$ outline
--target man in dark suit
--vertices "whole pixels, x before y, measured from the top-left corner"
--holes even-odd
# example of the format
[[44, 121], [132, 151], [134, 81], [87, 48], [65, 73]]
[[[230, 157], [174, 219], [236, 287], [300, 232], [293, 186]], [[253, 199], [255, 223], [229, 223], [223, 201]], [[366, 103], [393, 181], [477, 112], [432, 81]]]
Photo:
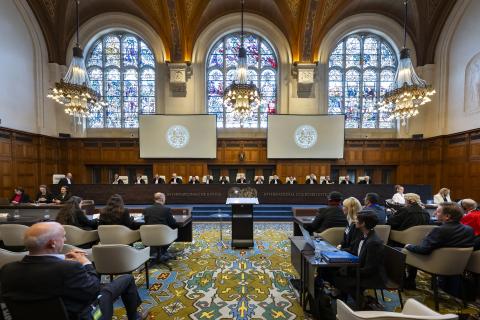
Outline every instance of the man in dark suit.
[[[408, 244], [404, 246], [406, 250], [419, 254], [428, 255], [438, 248], [449, 247], [458, 247], [462, 248], [474, 246], [474, 233], [471, 227], [461, 224], [459, 220], [463, 217], [463, 212], [459, 205], [455, 203], [445, 202], [439, 204], [435, 213], [439, 222], [441, 222], [440, 226], [434, 229], [425, 237], [420, 245], [416, 245]], [[407, 269], [408, 273], [406, 280], [405, 288], [410, 289], [414, 289], [417, 270], [409, 265]], [[446, 284], [447, 287], [458, 287], [454, 284]], [[456, 291], [457, 288], [452, 289], [447, 291]]]
[[305, 229], [311, 232], [315, 232], [320, 233], [329, 228], [336, 227], [346, 227], [348, 223], [342, 208], [341, 203], [343, 196], [340, 192], [332, 191], [328, 197], [328, 207], [320, 208], [317, 215], [312, 223], [304, 225]]
[[323, 184], [335, 184], [333, 183], [335, 182], [331, 181], [330, 176], [326, 176], [325, 179], [320, 183]]
[[61, 298], [71, 319], [91, 319], [90, 306], [99, 296], [99, 305], [103, 315], [102, 319], [110, 319], [113, 315], [113, 302], [121, 296], [127, 312], [128, 319], [132, 320], [140, 318], [137, 309], [141, 302], [134, 279], [131, 275], [125, 275], [117, 278], [112, 282], [101, 286], [100, 278], [91, 263], [86, 257], [84, 252], [80, 250], [74, 250], [65, 255], [61, 254], [64, 243], [65, 235], [64, 227], [55, 222], [42, 222], [34, 225], [27, 230], [24, 235], [25, 245], [29, 251], [29, 255], [25, 256], [21, 261], [9, 263], [0, 270], [0, 281], [2, 285], [2, 296], [3, 300], [28, 301], [56, 298]]
[[118, 173], [115, 173], [114, 175], [114, 179], [112, 183], [113, 184], [124, 184], [124, 181], [121, 179], [120, 178]]
[[173, 172], [172, 177], [169, 182], [169, 184], [181, 184], [183, 183], [182, 179], [178, 178], [176, 173], [174, 173]]
[[58, 183], [58, 188], [61, 188], [63, 186], [67, 186], [73, 184], [72, 173], [67, 173], [64, 178], [61, 178]]
[[236, 181], [237, 184], [246, 184], [247, 182], [247, 181], [244, 175], [242, 174]]
[[200, 182], [197, 178], [196, 176], [192, 176], [189, 182], [189, 184], [200, 184]]
[[219, 181], [221, 185], [222, 184], [229, 184], [229, 181], [226, 176], [222, 176]]
[[315, 176], [312, 172], [312, 174], [310, 174], [309, 178], [306, 179], [305, 184], [317, 184], [317, 181]]
[[287, 184], [297, 184], [296, 177], [292, 176], [291, 176], [287, 178]]
[[165, 180], [157, 174], [154, 174], [156, 175], [152, 178], [151, 183], [152, 184], [165, 184]]
[[371, 181], [369, 176], [365, 176], [364, 179], [359, 181], [358, 184], [371, 184]]
[[353, 184], [353, 182], [351, 181], [349, 176], [347, 174], [344, 179], [345, 180], [342, 180], [340, 184]]
[[142, 174], [138, 173], [136, 176], [136, 178], [134, 182], [134, 184], [145, 184], [145, 180], [143, 179], [142, 178]]
[[212, 184], [214, 182], [213, 177], [214, 176], [208, 175], [207, 175], [205, 180], [205, 184]]
[[370, 210], [376, 213], [378, 218], [378, 224], [382, 225], [386, 223], [386, 213], [385, 208], [379, 205], [380, 198], [378, 194], [376, 193], [367, 193], [364, 200], [365, 210]]
[[392, 230], [397, 230], [401, 231], [405, 230], [414, 226], [423, 225], [430, 225], [430, 214], [426, 210], [421, 207], [421, 200], [419, 195], [412, 193], [408, 193], [404, 195], [406, 205], [401, 207], [393, 214], [389, 216], [387, 224], [390, 225]]
[[274, 175], [272, 179], [269, 183], [270, 184], [282, 184], [282, 182], [279, 178], [278, 175]]

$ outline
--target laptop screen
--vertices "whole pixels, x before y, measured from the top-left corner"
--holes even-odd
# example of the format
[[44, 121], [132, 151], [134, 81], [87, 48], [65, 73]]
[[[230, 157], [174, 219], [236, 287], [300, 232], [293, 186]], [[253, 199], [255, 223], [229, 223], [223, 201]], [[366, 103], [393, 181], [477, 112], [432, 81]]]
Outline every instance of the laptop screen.
[[307, 230], [301, 225], [299, 225], [301, 231], [305, 241], [306, 241], [307, 245], [308, 244], [313, 248], [315, 248], [314, 242], [313, 238], [312, 238]]

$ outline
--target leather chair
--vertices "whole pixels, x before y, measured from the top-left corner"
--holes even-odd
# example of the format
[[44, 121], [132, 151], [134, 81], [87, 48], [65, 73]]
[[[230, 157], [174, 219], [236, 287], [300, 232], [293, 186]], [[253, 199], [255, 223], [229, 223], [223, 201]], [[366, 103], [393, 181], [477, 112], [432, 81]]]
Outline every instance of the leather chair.
[[387, 244], [389, 237], [391, 229], [391, 226], [389, 225], [376, 225], [374, 229], [379, 238], [383, 241], [384, 244]]
[[75, 246], [80, 246], [98, 241], [99, 238], [97, 230], [92, 230], [90, 231], [84, 230], [75, 226], [69, 225], [63, 225], [66, 233], [66, 239], [65, 243]]
[[162, 248], [165, 253], [167, 249], [178, 237], [178, 229], [172, 229], [166, 225], [158, 224], [156, 225], [142, 225], [140, 228], [141, 241], [145, 246], [149, 246], [157, 249], [157, 262], [165, 266], [170, 270], [172, 270], [171, 266], [166, 263], [166, 261], [160, 261]]
[[47, 319], [64, 320], [69, 320], [69, 316], [61, 298], [56, 298], [44, 300], [24, 301], [26, 300], [17, 301], [9, 299], [5, 299], [8, 311], [10, 314], [12, 319], [18, 320], [41, 319], [48, 314]]
[[132, 230], [126, 226], [120, 225], [99, 225], [98, 228], [98, 233], [101, 245], [112, 244], [126, 244], [128, 245], [140, 240], [140, 234], [138, 230]]
[[336, 318], [339, 320], [352, 320], [375, 319], [375, 320], [400, 319], [437, 320], [454, 320], [458, 319], [458, 316], [454, 314], [440, 314], [432, 310], [414, 299], [408, 299], [405, 304], [401, 313], [377, 311], [354, 311], [346, 304], [342, 300], [337, 300], [337, 313]]
[[20, 249], [18, 248], [24, 249], [24, 233], [29, 227], [24, 225], [16, 224], [4, 224], [0, 226], [0, 232], [5, 247], [9, 248], [13, 248]]
[[18, 252], [14, 252], [3, 249], [0, 248], [0, 268], [1, 268], [6, 264], [13, 262], [22, 260], [28, 253], [28, 251]]
[[441, 248], [434, 250], [431, 254], [427, 255], [416, 254], [405, 249], [401, 250], [406, 254], [406, 264], [414, 267], [432, 275], [432, 286], [434, 294], [435, 310], [439, 310], [437, 276], [446, 276], [463, 275], [465, 269], [473, 251], [473, 247], [468, 248]]
[[148, 261], [150, 257], [150, 248], [148, 247], [139, 250], [127, 245], [121, 244], [112, 244], [110, 245], [96, 245], [92, 247], [92, 252], [95, 263], [95, 268], [98, 274], [105, 274], [110, 275], [111, 282], [113, 279], [113, 275], [125, 274], [129, 274], [131, 273], [143, 265], [145, 266], [146, 288], [149, 289], [149, 284]]
[[420, 245], [425, 236], [432, 231], [432, 230], [438, 226], [432, 225], [417, 225], [419, 226], [414, 226], [402, 231], [394, 230], [390, 230], [390, 239], [396, 242], [403, 244], [409, 244]]
[[333, 227], [327, 229], [320, 233], [314, 233], [315, 236], [319, 236], [320, 237], [329, 243], [335, 246], [337, 246], [341, 244], [343, 239], [343, 236], [345, 232], [345, 228], [343, 227]]

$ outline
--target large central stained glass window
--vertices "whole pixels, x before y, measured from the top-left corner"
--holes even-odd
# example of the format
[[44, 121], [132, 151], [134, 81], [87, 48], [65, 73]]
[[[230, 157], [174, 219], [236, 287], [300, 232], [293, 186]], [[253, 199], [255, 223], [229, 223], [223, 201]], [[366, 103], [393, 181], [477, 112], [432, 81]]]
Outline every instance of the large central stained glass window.
[[134, 34], [123, 32], [113, 32], [103, 36], [96, 41], [89, 51], [86, 57], [86, 66], [92, 88], [101, 94], [107, 105], [101, 110], [92, 114], [88, 119], [87, 124], [88, 128], [138, 128], [138, 114], [146, 114], [155, 113], [155, 59], [151, 50], [144, 41]]
[[345, 128], [395, 128], [395, 122], [389, 119], [390, 113], [377, 110], [380, 97], [394, 84], [397, 67], [397, 55], [389, 43], [381, 37], [372, 33], [356, 33], [343, 38], [329, 56], [328, 91], [328, 114], [340, 114], [345, 113], [346, 117]]
[[[240, 121], [234, 117], [233, 110], [223, 105], [223, 99], [224, 89], [232, 83], [236, 78], [236, 70], [238, 62], [238, 54], [240, 46], [240, 33], [232, 33], [225, 36], [215, 43], [208, 55], [206, 68], [207, 94], [207, 108], [208, 114], [217, 114], [217, 127], [222, 128], [240, 128]], [[276, 113], [277, 107], [277, 99], [278, 67], [277, 58], [275, 52], [266, 40], [257, 35], [249, 33], [244, 33], [244, 45], [247, 52], [248, 81], [252, 81], [259, 88], [261, 99], [258, 109], [252, 116], [244, 121], [244, 128], [267, 128], [267, 115]]]

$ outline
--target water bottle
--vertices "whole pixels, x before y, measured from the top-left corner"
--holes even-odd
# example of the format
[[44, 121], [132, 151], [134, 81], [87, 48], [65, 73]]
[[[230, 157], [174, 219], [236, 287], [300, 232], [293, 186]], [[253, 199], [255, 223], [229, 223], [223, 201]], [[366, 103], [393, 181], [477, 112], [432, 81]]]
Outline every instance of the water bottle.
[[320, 260], [321, 258], [321, 242], [320, 238], [316, 238], [314, 242], [315, 248], [315, 258], [316, 260]]

